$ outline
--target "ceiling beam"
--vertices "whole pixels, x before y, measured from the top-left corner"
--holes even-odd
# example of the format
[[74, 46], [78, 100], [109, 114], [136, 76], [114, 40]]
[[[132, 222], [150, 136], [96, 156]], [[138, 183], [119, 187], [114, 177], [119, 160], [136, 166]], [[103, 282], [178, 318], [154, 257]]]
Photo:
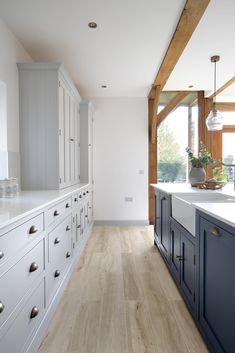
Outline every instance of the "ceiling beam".
[[223, 91], [230, 86], [235, 83], [235, 76], [234, 76], [228, 81], [212, 94], [207, 98], [213, 98], [219, 94]]
[[169, 77], [177, 63], [180, 57], [188, 43], [191, 37], [202, 17], [210, 1], [211, 0], [187, 0], [176, 28], [164, 58], [162, 62], [159, 70], [157, 74], [152, 88], [149, 94], [149, 98], [154, 98], [156, 86], [161, 86], [161, 89], [163, 89]]
[[157, 117], [158, 111], [159, 99], [161, 91], [161, 87], [160, 86], [156, 86], [155, 93], [154, 105], [153, 112], [152, 122], [151, 131], [151, 143], [156, 143], [157, 125]]
[[160, 113], [158, 114], [157, 119], [157, 127], [160, 125], [169, 114], [170, 113], [174, 110], [185, 97], [191, 93], [190, 91], [181, 91], [177, 93], [175, 97], [173, 97], [170, 101]]
[[223, 111], [231, 112], [235, 112], [235, 103], [233, 102], [229, 103], [225, 102], [217, 102], [216, 105], [217, 109], [222, 112]]

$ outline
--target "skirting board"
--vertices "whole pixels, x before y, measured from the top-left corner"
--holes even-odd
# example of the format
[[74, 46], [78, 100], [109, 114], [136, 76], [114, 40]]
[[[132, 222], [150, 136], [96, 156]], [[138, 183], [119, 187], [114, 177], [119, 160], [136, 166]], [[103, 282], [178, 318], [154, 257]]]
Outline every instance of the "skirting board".
[[97, 226], [105, 225], [112, 226], [148, 226], [149, 224], [149, 220], [95, 220], [94, 225]]

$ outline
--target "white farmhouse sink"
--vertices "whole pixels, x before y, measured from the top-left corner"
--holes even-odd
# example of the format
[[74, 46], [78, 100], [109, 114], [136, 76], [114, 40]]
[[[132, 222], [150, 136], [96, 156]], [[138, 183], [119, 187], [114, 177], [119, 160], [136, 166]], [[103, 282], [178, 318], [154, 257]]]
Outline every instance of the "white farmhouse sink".
[[235, 202], [235, 198], [220, 193], [204, 192], [205, 193], [200, 193], [180, 194], [172, 196], [172, 217], [175, 219], [185, 228], [193, 235], [195, 236], [195, 208], [198, 203], [226, 203]]

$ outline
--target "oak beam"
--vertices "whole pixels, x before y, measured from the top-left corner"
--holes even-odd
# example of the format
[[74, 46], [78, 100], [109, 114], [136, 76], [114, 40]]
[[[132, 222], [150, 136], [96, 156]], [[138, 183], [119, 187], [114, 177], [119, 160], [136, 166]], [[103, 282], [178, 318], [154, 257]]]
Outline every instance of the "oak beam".
[[235, 83], [235, 76], [233, 76], [233, 77], [218, 89], [215, 91], [217, 92], [215, 92], [208, 97], [209, 98], [213, 98], [218, 95], [231, 85]]
[[230, 103], [224, 102], [220, 102], [222, 103], [216, 103], [216, 106], [219, 111], [224, 112], [222, 111], [227, 112], [234, 112], [235, 110], [235, 104], [234, 102]]
[[171, 100], [159, 114], [158, 113], [157, 120], [157, 127], [160, 125], [169, 114], [170, 113], [174, 110], [185, 97], [191, 93], [190, 91], [181, 91], [177, 93], [176, 96], [171, 99]]
[[151, 131], [152, 123], [154, 108], [154, 100], [149, 98], [148, 103], [148, 115], [149, 135], [149, 186], [149, 222], [150, 224], [154, 224], [154, 188], [150, 186], [150, 184], [155, 183], [157, 183], [157, 144], [156, 140], [155, 143], [151, 143]]
[[155, 96], [153, 108], [152, 126], [151, 127], [151, 143], [156, 143], [157, 127], [157, 119], [158, 111], [159, 99], [161, 91], [161, 87], [160, 86], [156, 86], [155, 91]]
[[159, 70], [154, 81], [153, 87], [150, 91], [149, 98], [154, 98], [154, 88], [159, 85], [163, 89], [166, 83], [190, 39], [202, 17], [210, 1], [211, 0], [187, 0], [176, 28], [164, 58], [162, 62]]

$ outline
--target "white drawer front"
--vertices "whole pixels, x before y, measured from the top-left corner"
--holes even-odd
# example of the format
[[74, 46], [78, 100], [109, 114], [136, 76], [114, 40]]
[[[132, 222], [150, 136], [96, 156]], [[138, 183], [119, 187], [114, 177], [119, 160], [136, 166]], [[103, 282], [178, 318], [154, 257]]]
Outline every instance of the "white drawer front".
[[[44, 315], [44, 279], [37, 288], [28, 299], [24, 307], [12, 324], [6, 333], [2, 338], [0, 342], [0, 351], [3, 353], [21, 353], [24, 345], [27, 339], [36, 329], [39, 325], [43, 315]], [[30, 317], [36, 315], [36, 316], [32, 318]], [[36, 314], [38, 309], [38, 314]]]
[[35, 237], [44, 231], [44, 214], [42, 213], [37, 216], [33, 218], [19, 226], [11, 230], [5, 234], [0, 237], [0, 266], [2, 265], [26, 246], [32, 241], [35, 240]]
[[52, 224], [62, 218], [63, 215], [65, 215], [65, 213], [71, 211], [72, 201], [71, 197], [70, 197], [65, 200], [57, 204], [48, 210], [46, 215], [47, 225], [48, 226], [52, 225]]
[[6, 273], [0, 278], [0, 301], [4, 307], [3, 311], [0, 314], [0, 326], [4, 323], [20, 301], [23, 297], [30, 289], [32, 284], [37, 277], [41, 274], [44, 269], [44, 240], [42, 240], [29, 252], [17, 263]]
[[54, 264], [59, 262], [66, 257], [67, 251], [68, 253], [69, 251], [71, 255], [72, 239], [72, 219], [71, 215], [68, 217], [51, 232], [48, 237], [49, 244], [48, 248], [49, 264]]

